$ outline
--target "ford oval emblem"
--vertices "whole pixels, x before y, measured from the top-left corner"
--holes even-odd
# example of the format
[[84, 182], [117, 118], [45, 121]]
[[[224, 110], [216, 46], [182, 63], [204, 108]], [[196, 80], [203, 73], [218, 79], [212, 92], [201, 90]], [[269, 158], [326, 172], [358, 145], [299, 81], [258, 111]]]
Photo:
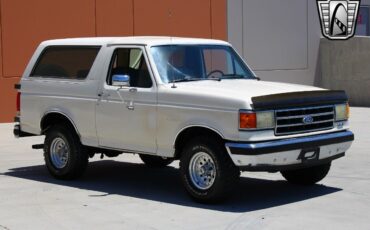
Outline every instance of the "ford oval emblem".
[[313, 123], [313, 117], [309, 115], [308, 115], [304, 117], [303, 118], [302, 120], [304, 124], [309, 124]]

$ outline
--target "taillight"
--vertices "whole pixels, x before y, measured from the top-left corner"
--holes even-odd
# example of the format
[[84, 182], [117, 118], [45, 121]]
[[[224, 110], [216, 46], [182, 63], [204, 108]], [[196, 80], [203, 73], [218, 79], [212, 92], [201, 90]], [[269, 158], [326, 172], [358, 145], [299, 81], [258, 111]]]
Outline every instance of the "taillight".
[[17, 93], [16, 104], [16, 108], [17, 112], [20, 112], [20, 97], [21, 93], [19, 92]]

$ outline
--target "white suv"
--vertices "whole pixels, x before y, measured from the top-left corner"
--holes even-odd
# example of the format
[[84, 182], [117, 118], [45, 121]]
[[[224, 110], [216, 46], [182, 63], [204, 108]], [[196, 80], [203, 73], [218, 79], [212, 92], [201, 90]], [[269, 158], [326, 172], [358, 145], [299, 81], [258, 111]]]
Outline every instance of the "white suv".
[[227, 42], [215, 40], [165, 37], [119, 37], [113, 38], [82, 38], [53, 40], [42, 42], [34, 53], [17, 87], [18, 91], [18, 113], [14, 130], [15, 136], [46, 135], [44, 144], [33, 145], [34, 148], [43, 148], [47, 168], [54, 177], [62, 179], [72, 179], [81, 175], [87, 166], [89, 157], [99, 154], [113, 157], [123, 153], [138, 153], [146, 165], [156, 167], [163, 167], [180, 158], [181, 176], [187, 191], [197, 201], [212, 202], [222, 198], [233, 189], [241, 171], [257, 171], [280, 172], [290, 182], [297, 184], [314, 184], [325, 177], [333, 160], [343, 156], [355, 137], [348, 129], [348, 99], [344, 91], [333, 91], [307, 86], [260, 81], [241, 58]]

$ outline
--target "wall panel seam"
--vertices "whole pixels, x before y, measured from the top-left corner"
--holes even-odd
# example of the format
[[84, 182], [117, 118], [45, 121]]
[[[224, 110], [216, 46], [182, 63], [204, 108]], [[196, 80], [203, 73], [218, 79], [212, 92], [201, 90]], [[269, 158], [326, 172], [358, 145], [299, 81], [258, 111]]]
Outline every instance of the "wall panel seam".
[[209, 0], [210, 10], [210, 30], [211, 38], [214, 38], [213, 29], [213, 22], [214, 24], [213, 19], [213, 9], [212, 0]]
[[135, 36], [135, 0], [132, 0], [132, 35]]
[[98, 36], [97, 21], [98, 20], [97, 17], [97, 0], [94, 0], [95, 7], [94, 8], [95, 12], [94, 13], [94, 18], [95, 16], [94, 21], [95, 35], [96, 38]]
[[2, 17], [2, 1], [0, 0], [0, 31], [1, 29], [0, 34], [1, 50], [0, 54], [1, 62], [1, 75], [0, 77], [3, 78], [4, 76], [4, 70], [3, 49], [4, 45], [3, 47], [3, 34]]

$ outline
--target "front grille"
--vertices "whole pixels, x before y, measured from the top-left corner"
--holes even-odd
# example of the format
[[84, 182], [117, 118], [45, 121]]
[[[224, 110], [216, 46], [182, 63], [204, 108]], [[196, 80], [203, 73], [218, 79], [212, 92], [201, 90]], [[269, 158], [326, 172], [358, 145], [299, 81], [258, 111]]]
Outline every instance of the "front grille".
[[275, 113], [276, 120], [275, 135], [285, 135], [301, 133], [323, 130], [329, 129], [333, 128], [334, 122], [334, 106], [318, 106], [316, 107], [311, 107], [288, 109], [280, 110], [276, 110]]

